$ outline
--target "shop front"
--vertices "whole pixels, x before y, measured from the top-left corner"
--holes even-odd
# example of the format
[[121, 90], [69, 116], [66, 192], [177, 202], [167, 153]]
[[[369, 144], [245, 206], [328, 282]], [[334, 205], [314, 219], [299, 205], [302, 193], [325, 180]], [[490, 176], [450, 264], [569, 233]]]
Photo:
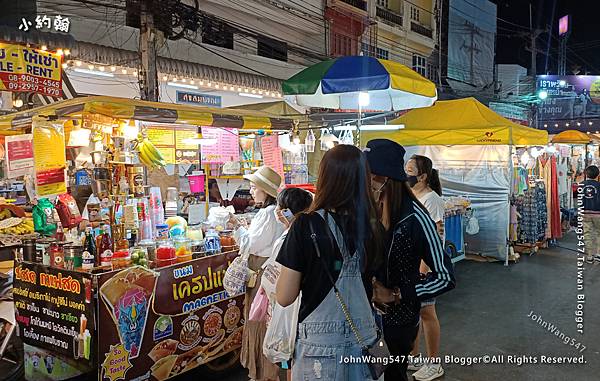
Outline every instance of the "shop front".
[[[217, 202], [245, 198], [241, 177], [262, 163], [278, 166], [285, 177], [282, 151], [276, 131], [291, 131], [294, 121], [265, 113], [157, 103], [107, 97], [90, 97], [74, 99], [0, 118], [0, 131], [15, 135], [7, 138], [7, 169], [4, 181], [24, 184], [11, 199], [3, 199], [0, 230], [6, 253], [14, 256], [13, 294], [16, 319], [25, 349], [24, 360], [26, 380], [61, 380], [83, 375], [100, 380], [165, 380], [201, 366], [205, 372], [217, 375], [237, 365], [243, 324], [243, 295], [228, 295], [221, 282], [228, 266], [237, 255], [237, 246], [228, 227], [229, 212]], [[223, 199], [213, 201], [209, 183], [217, 184]], [[253, 219], [252, 207], [240, 210], [247, 221]]]

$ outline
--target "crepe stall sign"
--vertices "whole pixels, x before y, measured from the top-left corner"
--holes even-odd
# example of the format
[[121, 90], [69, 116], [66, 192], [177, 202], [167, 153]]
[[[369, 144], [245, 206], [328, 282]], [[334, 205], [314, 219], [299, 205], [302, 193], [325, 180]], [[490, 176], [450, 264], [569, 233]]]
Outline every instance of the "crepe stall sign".
[[160, 342], [154, 346], [152, 350], [147, 355], [156, 363], [161, 359], [165, 357], [173, 354], [177, 349], [178, 341], [171, 339], [167, 339]]
[[117, 328], [121, 343], [128, 352], [130, 359], [136, 358], [140, 352], [149, 310], [159, 274], [155, 272], [140, 266], [136, 266], [122, 271], [118, 273], [100, 287], [100, 294], [110, 313]]

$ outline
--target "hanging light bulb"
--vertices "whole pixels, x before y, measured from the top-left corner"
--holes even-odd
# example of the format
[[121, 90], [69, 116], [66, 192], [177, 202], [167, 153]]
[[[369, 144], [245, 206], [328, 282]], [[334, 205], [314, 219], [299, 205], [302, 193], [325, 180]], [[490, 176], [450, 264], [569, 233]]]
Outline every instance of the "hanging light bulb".
[[104, 66], [100, 66], [99, 69], [99, 71], [104, 72], [105, 71], [105, 67]]
[[127, 74], [127, 70], [126, 69], [122, 69], [121, 71], [123, 75], [126, 75]]
[[111, 66], [110, 68], [111, 72], [115, 72], [116, 70], [116, 66]]
[[184, 78], [182, 78], [181, 82], [184, 83], [186, 83], [188, 81]]
[[92, 64], [88, 65], [88, 69], [91, 70], [95, 69], [94, 68], [94, 66], [95, 65]]
[[71, 54], [70, 49], [64, 49], [64, 54], [65, 56], [69, 56]]
[[45, 45], [42, 45], [41, 48], [42, 51], [47, 51], [48, 49], [49, 48]]
[[166, 75], [165, 75], [162, 77], [163, 81], [167, 81], [168, 80], [168, 76]]
[[64, 52], [62, 49], [57, 49], [56, 54], [59, 56], [63, 56]]
[[76, 62], [75, 60], [75, 65], [79, 67], [82, 66], [82, 62], [78, 60]]
[[64, 69], [68, 67], [68, 64], [67, 63], [63, 63], [62, 66], [63, 70]]

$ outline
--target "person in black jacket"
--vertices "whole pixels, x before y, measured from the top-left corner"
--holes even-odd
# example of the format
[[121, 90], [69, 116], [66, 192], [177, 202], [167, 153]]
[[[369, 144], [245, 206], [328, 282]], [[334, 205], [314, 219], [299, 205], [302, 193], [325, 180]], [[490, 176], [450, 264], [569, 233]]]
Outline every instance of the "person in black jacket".
[[[387, 258], [384, 258], [384, 265], [373, 279], [373, 302], [384, 312], [383, 317], [384, 336], [393, 356], [399, 356], [403, 361], [399, 363], [394, 363], [386, 369], [385, 378], [393, 380], [407, 380], [407, 358], [413, 346], [419, 327], [419, 314], [422, 301], [438, 296], [454, 288], [455, 282], [451, 260], [444, 252], [441, 240], [436, 231], [436, 226], [425, 208], [413, 194], [407, 182], [407, 177], [404, 167], [404, 148], [395, 142], [385, 139], [377, 139], [368, 142], [366, 150], [367, 159], [372, 173], [371, 183], [375, 198], [380, 205], [381, 221], [388, 234]], [[419, 268], [422, 259], [432, 270], [422, 278]], [[430, 379], [438, 378], [444, 373], [440, 365], [436, 372]]]

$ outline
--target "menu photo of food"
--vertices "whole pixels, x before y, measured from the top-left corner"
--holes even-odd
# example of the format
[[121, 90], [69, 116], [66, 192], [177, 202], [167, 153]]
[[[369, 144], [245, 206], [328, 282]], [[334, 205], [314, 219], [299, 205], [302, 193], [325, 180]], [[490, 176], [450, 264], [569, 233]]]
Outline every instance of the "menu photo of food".
[[139, 354], [145, 330], [148, 315], [151, 305], [159, 273], [140, 266], [136, 266], [124, 270], [118, 273], [101, 286], [99, 292], [110, 314], [117, 329], [121, 343], [129, 353], [129, 359], [136, 358]]

